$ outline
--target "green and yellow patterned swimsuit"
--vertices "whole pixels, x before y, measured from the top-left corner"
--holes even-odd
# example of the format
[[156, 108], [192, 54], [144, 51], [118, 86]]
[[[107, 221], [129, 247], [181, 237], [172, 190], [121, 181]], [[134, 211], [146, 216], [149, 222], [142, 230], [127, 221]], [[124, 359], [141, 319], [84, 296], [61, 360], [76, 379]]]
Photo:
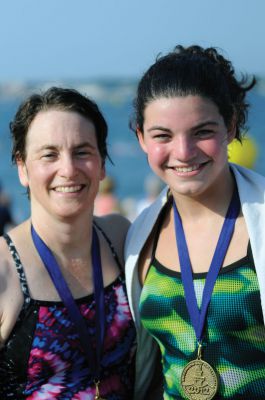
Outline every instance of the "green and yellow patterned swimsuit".
[[[215, 285], [208, 310], [203, 349], [203, 359], [209, 363], [217, 372], [220, 379], [218, 393], [214, 399], [265, 399], [265, 330], [262, 315], [259, 288], [250, 245], [245, 257], [230, 265], [222, 268]], [[143, 325], [156, 340], [161, 349], [164, 378], [164, 399], [169, 400], [185, 398], [180, 385], [181, 372], [188, 362], [196, 358], [196, 338], [189, 316], [185, 301], [183, 287], [180, 274], [161, 265], [155, 257], [155, 251], [159, 232], [157, 232], [154, 246], [152, 259], [142, 292], [140, 302], [140, 314]], [[206, 275], [205, 273], [197, 273], [193, 276], [198, 305], [200, 306]]]

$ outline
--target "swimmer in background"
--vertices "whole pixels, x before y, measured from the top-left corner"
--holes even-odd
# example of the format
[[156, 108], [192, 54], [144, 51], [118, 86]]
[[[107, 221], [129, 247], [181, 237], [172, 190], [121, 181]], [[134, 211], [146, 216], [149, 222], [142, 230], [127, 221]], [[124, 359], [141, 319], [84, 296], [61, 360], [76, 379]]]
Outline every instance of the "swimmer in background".
[[94, 211], [94, 215], [98, 216], [102, 216], [107, 215], [113, 213], [118, 213], [121, 211], [119, 202], [115, 194], [115, 182], [113, 178], [109, 176], [106, 176], [100, 183], [99, 187], [99, 191], [97, 195], [95, 200]]
[[4, 191], [1, 182], [0, 184], [0, 236], [1, 236], [10, 229], [15, 226], [15, 223], [12, 215], [11, 208], [11, 201], [9, 197]]
[[163, 181], [155, 175], [153, 174], [147, 176], [144, 182], [144, 186], [145, 196], [137, 202], [136, 207], [136, 215], [139, 215], [142, 211], [153, 203], [161, 192], [164, 187]]

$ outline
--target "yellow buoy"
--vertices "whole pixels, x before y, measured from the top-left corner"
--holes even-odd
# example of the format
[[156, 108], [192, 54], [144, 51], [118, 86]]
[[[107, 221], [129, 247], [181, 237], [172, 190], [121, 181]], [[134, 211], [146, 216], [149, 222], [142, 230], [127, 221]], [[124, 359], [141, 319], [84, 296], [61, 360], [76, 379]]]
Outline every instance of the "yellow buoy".
[[245, 135], [244, 137], [243, 135], [242, 143], [235, 139], [228, 145], [228, 159], [229, 161], [240, 165], [244, 167], [252, 169], [254, 168], [258, 153], [257, 146], [254, 140], [254, 139], [249, 136]]

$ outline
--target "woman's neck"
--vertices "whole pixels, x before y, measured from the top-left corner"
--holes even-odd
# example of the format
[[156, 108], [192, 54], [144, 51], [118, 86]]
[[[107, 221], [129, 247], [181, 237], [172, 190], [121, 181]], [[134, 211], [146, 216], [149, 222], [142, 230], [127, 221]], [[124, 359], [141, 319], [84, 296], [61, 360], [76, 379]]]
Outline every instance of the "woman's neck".
[[61, 257], [71, 258], [77, 256], [81, 258], [87, 257], [90, 253], [92, 238], [92, 227], [93, 215], [88, 214], [74, 219], [57, 219], [47, 215], [40, 217], [39, 212], [37, 216], [36, 216], [33, 210], [31, 218], [31, 222], [35, 230], [50, 249], [55, 253]]

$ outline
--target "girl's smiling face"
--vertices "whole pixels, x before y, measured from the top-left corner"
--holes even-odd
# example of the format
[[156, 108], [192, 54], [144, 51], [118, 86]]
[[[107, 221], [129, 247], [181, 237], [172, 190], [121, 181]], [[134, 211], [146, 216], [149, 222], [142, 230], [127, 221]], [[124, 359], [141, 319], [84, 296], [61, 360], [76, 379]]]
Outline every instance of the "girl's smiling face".
[[152, 101], [145, 108], [144, 117], [143, 132], [138, 131], [138, 138], [142, 148], [147, 155], [150, 166], [153, 170], [170, 188], [173, 193], [195, 197], [199, 196], [218, 185], [224, 183], [229, 170], [227, 155], [227, 145], [234, 137], [234, 132], [228, 130], [217, 107], [211, 100], [198, 96], [189, 95], [185, 97], [159, 98]]

